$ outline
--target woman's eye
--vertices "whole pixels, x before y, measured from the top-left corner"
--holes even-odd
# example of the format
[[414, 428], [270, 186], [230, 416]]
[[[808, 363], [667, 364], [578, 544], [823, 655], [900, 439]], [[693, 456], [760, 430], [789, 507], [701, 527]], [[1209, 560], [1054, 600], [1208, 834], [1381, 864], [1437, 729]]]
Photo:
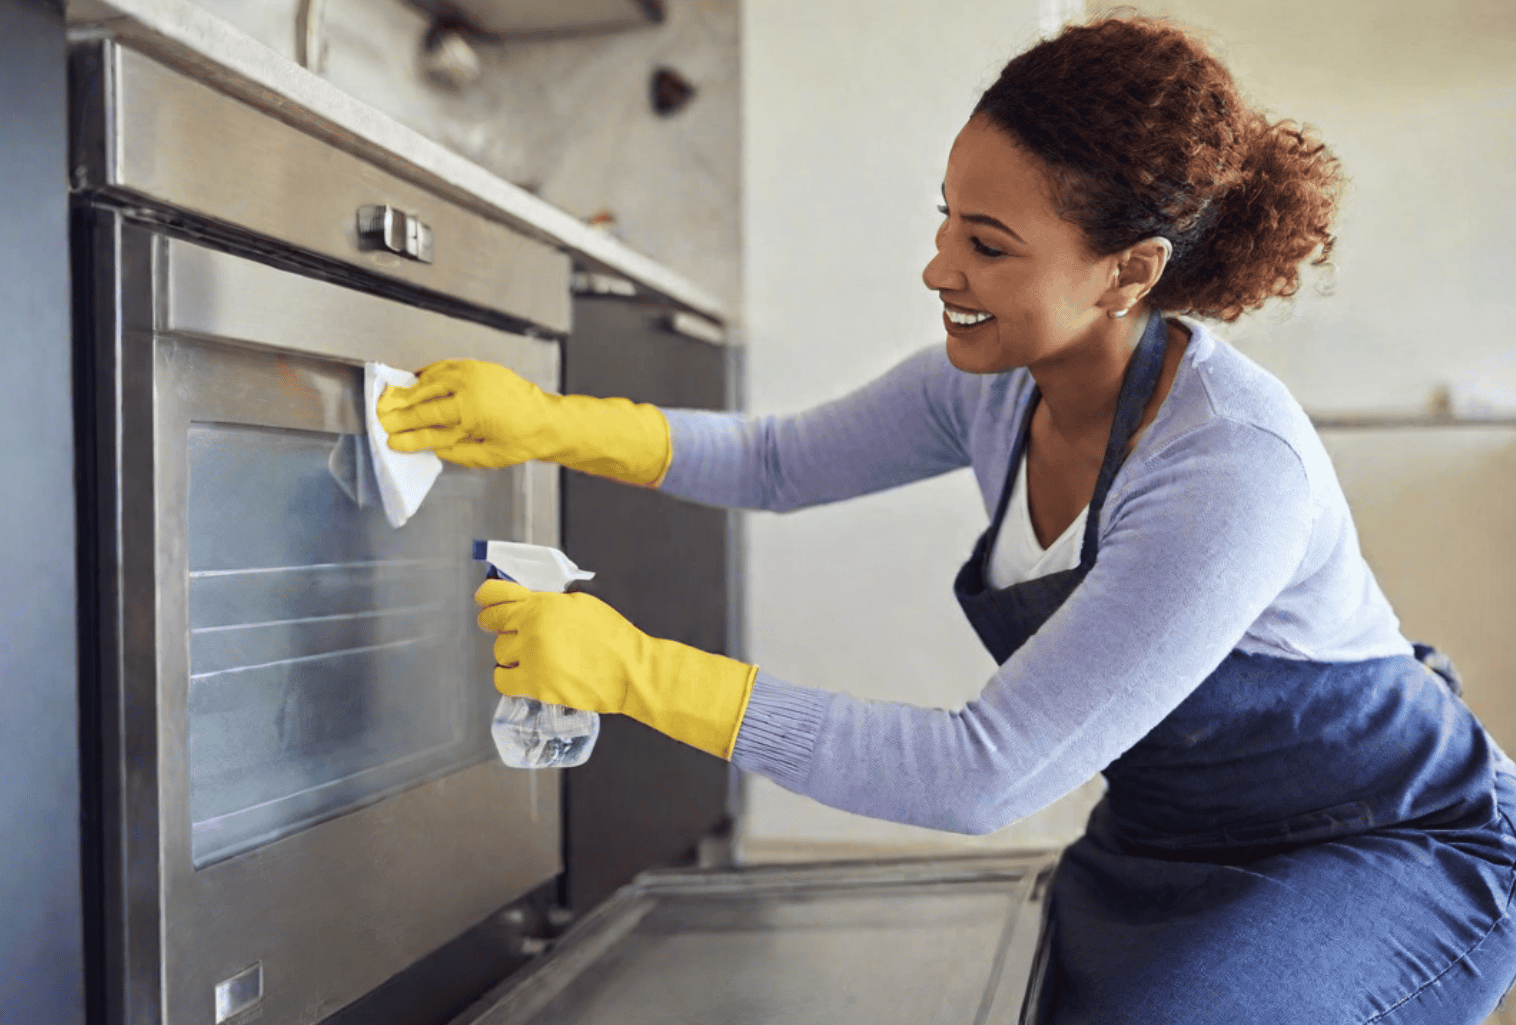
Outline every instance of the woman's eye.
[[[976, 253], [987, 258], [995, 258], [1007, 255], [1005, 252], [983, 244], [977, 237], [970, 236], [970, 241]], [[946, 218], [950, 212], [946, 204], [939, 204], [937, 208], [938, 212]]]

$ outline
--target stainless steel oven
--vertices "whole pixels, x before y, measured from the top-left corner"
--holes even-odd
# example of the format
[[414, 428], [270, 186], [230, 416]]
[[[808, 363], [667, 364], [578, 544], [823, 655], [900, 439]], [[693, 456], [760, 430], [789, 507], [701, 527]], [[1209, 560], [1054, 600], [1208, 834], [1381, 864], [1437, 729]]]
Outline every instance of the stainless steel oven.
[[365, 361], [415, 368], [442, 357], [471, 356], [504, 363], [548, 389], [559, 384], [559, 339], [567, 326], [568, 264], [563, 255], [110, 42], [75, 55], [80, 108], [76, 253], [90, 307], [80, 366], [91, 427], [86, 443], [94, 593], [89, 721], [99, 724], [101, 949], [107, 1021], [172, 1025], [321, 1021], [560, 871], [558, 775], [511, 772], [496, 763], [488, 736], [490, 639], [475, 628], [473, 537], [558, 542], [558, 472], [542, 465], [486, 473], [448, 466], [417, 514], [399, 530], [387, 525], [373, 480], [361, 406]]

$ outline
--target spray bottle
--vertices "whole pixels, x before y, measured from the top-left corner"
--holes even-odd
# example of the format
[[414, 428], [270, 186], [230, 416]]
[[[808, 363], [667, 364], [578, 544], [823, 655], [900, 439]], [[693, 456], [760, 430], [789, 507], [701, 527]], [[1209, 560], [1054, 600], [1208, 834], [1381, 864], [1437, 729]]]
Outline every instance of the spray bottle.
[[[496, 707], [491, 732], [502, 762], [512, 768], [563, 768], [581, 765], [590, 757], [601, 725], [597, 713], [561, 707], [525, 697], [503, 696]], [[489, 563], [488, 577], [513, 581], [533, 591], [564, 592], [572, 582], [591, 579], [595, 574], [580, 569], [556, 548], [518, 542], [474, 540], [473, 559]]]

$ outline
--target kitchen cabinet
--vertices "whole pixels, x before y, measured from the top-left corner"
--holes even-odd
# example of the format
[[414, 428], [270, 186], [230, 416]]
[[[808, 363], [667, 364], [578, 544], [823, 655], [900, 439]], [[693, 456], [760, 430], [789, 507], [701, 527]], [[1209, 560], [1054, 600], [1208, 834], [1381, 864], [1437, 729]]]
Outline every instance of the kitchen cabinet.
[[71, 1025], [84, 1021], [86, 948], [82, 914], [79, 726], [78, 591], [74, 510], [75, 486], [69, 296], [65, 27], [60, 11], [43, 3], [0, 0], [0, 202], [6, 213], [0, 250], [0, 324], [10, 385], [0, 409], [0, 461], [4, 482], [0, 531], [0, 818], [7, 838], [0, 861], [0, 1018]]
[[[598, 573], [588, 588], [649, 634], [739, 658], [736, 514], [679, 501], [661, 494], [565, 471], [562, 484], [563, 539], [574, 560]], [[650, 865], [694, 863], [703, 838], [730, 836], [734, 780], [727, 764], [623, 717], [606, 718], [595, 756], [585, 765], [568, 771], [565, 783], [565, 905], [576, 911], [588, 910]], [[586, 293], [575, 301], [573, 330], [564, 347], [564, 388], [571, 393], [625, 397], [666, 407], [726, 409], [736, 404], [738, 351], [680, 332], [678, 311], [662, 301]]]
[[[507, 38], [537, 37], [622, 30], [644, 26], [664, 20], [663, 0], [452, 0], [447, 6], [466, 17], [471, 24], [486, 32]], [[419, 0], [419, 6], [433, 10], [444, 6], [429, 0]]]

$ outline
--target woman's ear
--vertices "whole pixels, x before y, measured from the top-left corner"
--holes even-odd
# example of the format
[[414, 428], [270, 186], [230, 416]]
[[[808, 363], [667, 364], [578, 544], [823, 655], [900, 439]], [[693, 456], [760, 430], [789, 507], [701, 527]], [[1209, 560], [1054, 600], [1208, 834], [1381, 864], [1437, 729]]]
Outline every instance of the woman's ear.
[[1112, 285], [1101, 305], [1114, 311], [1129, 309], [1144, 299], [1159, 281], [1172, 255], [1172, 245], [1168, 239], [1154, 235], [1135, 244], [1118, 255], [1113, 271]]

